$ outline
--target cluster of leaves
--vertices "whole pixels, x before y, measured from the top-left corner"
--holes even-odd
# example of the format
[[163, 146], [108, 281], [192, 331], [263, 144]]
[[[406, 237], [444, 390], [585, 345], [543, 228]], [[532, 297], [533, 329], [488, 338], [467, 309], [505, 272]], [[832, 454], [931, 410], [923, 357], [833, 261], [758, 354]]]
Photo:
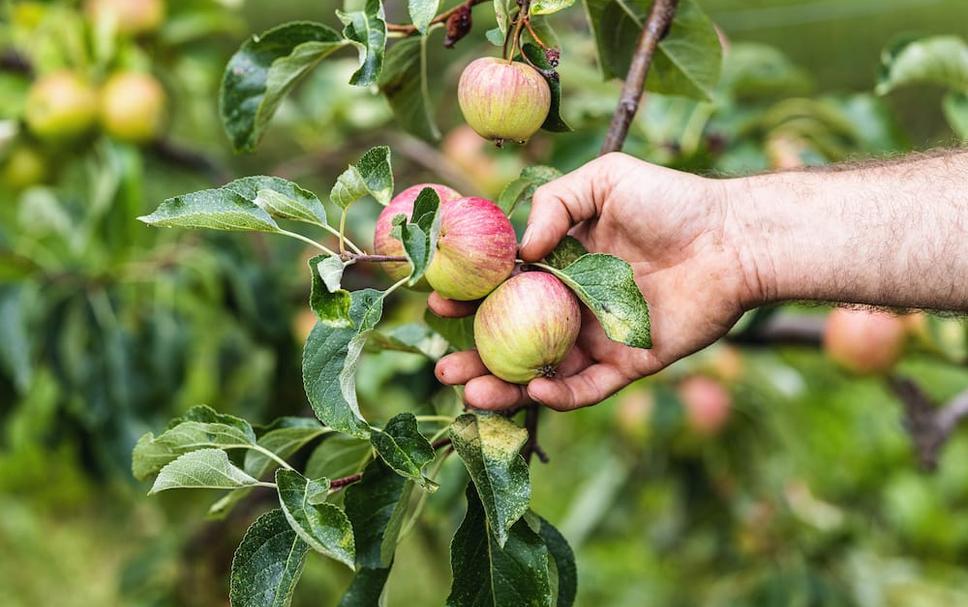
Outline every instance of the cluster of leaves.
[[[420, 432], [421, 419], [404, 412], [378, 428], [365, 419], [357, 402], [356, 373], [364, 348], [401, 350], [438, 358], [444, 350], [428, 346], [428, 338], [462, 348], [470, 345], [466, 321], [429, 320], [430, 326], [406, 325], [388, 333], [378, 329], [386, 297], [402, 284], [416, 285], [432, 260], [440, 230], [440, 199], [432, 188], [424, 188], [415, 199], [411, 216], [394, 216], [392, 234], [402, 242], [411, 270], [409, 276], [385, 290], [368, 288], [350, 292], [340, 286], [345, 267], [368, 257], [339, 230], [328, 225], [324, 205], [316, 195], [282, 178], [248, 177], [211, 189], [170, 198], [141, 220], [151, 225], [284, 234], [313, 243], [326, 252], [309, 260], [312, 282], [310, 305], [318, 319], [305, 344], [302, 367], [305, 392], [318, 420], [283, 418], [258, 432], [243, 420], [200, 405], [172, 422], [161, 436], [144, 435], [134, 450], [133, 471], [138, 479], [157, 474], [151, 493], [178, 488], [226, 489], [231, 491], [211, 507], [220, 516], [257, 486], [277, 490], [281, 507], [256, 520], [243, 540], [233, 561], [231, 594], [234, 605], [286, 604], [310, 548], [356, 570], [354, 581], [343, 600], [344, 605], [372, 605], [382, 592], [413, 488], [432, 493], [437, 485], [424, 468], [453, 449], [463, 461], [474, 485], [468, 489], [468, 512], [452, 546], [453, 605], [490, 604], [570, 605], [574, 595], [574, 562], [565, 542], [548, 522], [529, 512], [530, 484], [528, 466], [520, 453], [529, 432], [500, 415], [470, 414], [435, 419], [445, 422], [433, 441]], [[648, 310], [627, 263], [612, 256], [588, 253], [574, 239], [566, 239], [540, 267], [559, 276], [594, 312], [612, 338], [637, 347], [650, 347]], [[386, 205], [394, 188], [388, 147], [371, 149], [339, 176], [328, 197], [344, 218], [351, 205], [367, 195]], [[284, 459], [329, 432], [367, 446], [362, 471], [339, 479], [295, 471]], [[501, 198], [506, 212], [529, 200], [536, 186], [557, 176], [551, 168], [531, 168]], [[280, 221], [307, 224], [336, 233], [342, 254], [280, 225]], [[329, 499], [348, 484], [342, 509]], [[230, 454], [245, 449], [245, 456], [231, 459]], [[325, 460], [329, 440], [320, 446]], [[265, 479], [274, 470], [274, 482]]]
[[[401, 127], [427, 140], [439, 138], [427, 70], [428, 37], [444, 24], [434, 21], [439, 0], [415, 0], [408, 3], [414, 34], [388, 45], [390, 36], [380, 0], [367, 0], [358, 11], [336, 13], [344, 25], [341, 32], [321, 23], [299, 22], [285, 23], [250, 39], [236, 52], [226, 68], [220, 95], [222, 119], [230, 139], [237, 150], [251, 150], [256, 146], [283, 98], [319, 63], [343, 47], [353, 47], [359, 51], [359, 66], [348, 83], [364, 87], [375, 85], [386, 98]], [[693, 0], [684, 0], [666, 38], [660, 43], [655, 66], [646, 85], [649, 90], [703, 99], [709, 98], [719, 77], [722, 50], [713, 24]], [[651, 2], [646, 0], [631, 3], [595, 0], [586, 2], [586, 11], [596, 42], [603, 78], [623, 77]], [[574, 1], [531, 2], [526, 16], [513, 14], [517, 3], [498, 0], [493, 4], [498, 28], [486, 34], [489, 41], [503, 45], [513, 19], [527, 18], [547, 40], [557, 39], [544, 17], [570, 7]], [[561, 83], [549, 76], [553, 107], [543, 128], [554, 133], [571, 130], [560, 116]], [[520, 47], [532, 62], [543, 70], [553, 70], [541, 47], [545, 44], [537, 39]]]

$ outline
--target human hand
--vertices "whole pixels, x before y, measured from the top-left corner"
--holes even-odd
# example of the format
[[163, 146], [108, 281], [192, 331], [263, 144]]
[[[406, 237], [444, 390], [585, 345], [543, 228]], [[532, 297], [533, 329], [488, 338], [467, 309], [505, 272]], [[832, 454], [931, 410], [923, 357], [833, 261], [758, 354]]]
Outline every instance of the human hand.
[[[634, 380], [656, 372], [675, 361], [712, 343], [729, 329], [745, 309], [759, 299], [759, 289], [743, 249], [725, 181], [709, 179], [656, 166], [619, 153], [603, 156], [535, 191], [528, 225], [519, 250], [523, 261], [539, 261], [569, 232], [590, 251], [610, 253], [629, 262], [650, 309], [653, 349], [635, 349], [609, 339], [592, 313], [583, 307], [582, 327], [575, 347], [561, 365], [555, 378], [536, 378], [526, 386], [507, 383], [490, 374], [475, 351], [454, 353], [441, 359], [435, 368], [438, 379], [447, 385], [465, 384], [465, 401], [479, 409], [505, 409], [535, 401], [560, 411], [596, 404]], [[473, 314], [476, 303], [446, 300], [435, 293], [429, 299], [429, 307], [440, 316], [457, 317]]]

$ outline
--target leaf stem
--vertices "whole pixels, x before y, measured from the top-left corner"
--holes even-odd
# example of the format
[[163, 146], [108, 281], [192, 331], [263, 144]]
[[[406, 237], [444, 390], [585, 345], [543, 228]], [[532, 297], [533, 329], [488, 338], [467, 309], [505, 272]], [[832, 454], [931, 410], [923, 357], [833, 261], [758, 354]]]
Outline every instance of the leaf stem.
[[401, 286], [405, 284], [409, 280], [409, 276], [398, 281], [392, 285], [383, 293], [383, 297], [386, 297]]
[[343, 208], [340, 217], [338, 234], [339, 240], [339, 251], [341, 255], [346, 254], [346, 242], [345, 231], [347, 212], [345, 208]]
[[429, 415], [419, 416], [415, 416], [417, 422], [443, 422], [450, 423], [454, 421], [453, 417], [441, 415]]
[[279, 233], [305, 242], [325, 252], [330, 255], [337, 255], [337, 253], [317, 242], [307, 237], [297, 233], [281, 229]]
[[[344, 232], [343, 239], [346, 245], [357, 255], [365, 255], [365, 252], [346, 236]], [[318, 223], [317, 225], [333, 235], [338, 237], [340, 233], [337, 229], [324, 223]]]
[[270, 450], [258, 444], [250, 445], [249, 448], [259, 452], [271, 459], [285, 469], [290, 470], [294, 469], [286, 461]]

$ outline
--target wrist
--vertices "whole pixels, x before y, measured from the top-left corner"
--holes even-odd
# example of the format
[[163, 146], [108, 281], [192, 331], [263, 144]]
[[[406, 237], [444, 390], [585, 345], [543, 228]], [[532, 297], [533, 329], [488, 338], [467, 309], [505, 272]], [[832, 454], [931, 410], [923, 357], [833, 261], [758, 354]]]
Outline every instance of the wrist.
[[764, 198], [762, 176], [722, 179], [727, 219], [725, 229], [726, 237], [735, 255], [743, 287], [740, 296], [740, 304], [746, 310], [780, 300], [779, 281], [777, 274], [776, 252], [770, 237], [771, 225], [777, 220], [769, 215], [779, 210], [766, 207], [768, 196]]

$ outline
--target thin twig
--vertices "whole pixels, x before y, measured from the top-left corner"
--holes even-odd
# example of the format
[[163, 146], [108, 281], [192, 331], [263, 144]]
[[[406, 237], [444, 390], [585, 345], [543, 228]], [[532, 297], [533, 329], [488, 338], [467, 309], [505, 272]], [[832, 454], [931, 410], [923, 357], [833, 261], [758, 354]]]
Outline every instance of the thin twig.
[[651, 8], [643, 28], [626, 77], [623, 86], [620, 98], [601, 149], [601, 155], [622, 150], [630, 125], [637, 111], [643, 94], [645, 81], [657, 46], [667, 31], [675, 15], [679, 0], [655, 0]]
[[930, 472], [937, 470], [940, 451], [952, 433], [968, 415], [968, 390], [957, 395], [944, 406], [938, 407], [916, 383], [906, 377], [892, 376], [887, 379], [890, 388], [903, 403], [905, 412], [905, 426], [912, 437], [921, 469]]
[[387, 263], [406, 262], [409, 260], [404, 256], [381, 255], [361, 254], [356, 254], [347, 252], [340, 256], [344, 262], [355, 263], [359, 262], [366, 263]]
[[[464, 6], [473, 7], [488, 0], [467, 0], [467, 1], [437, 15], [428, 24], [432, 25], [445, 22], [451, 15], [459, 11]], [[411, 35], [418, 33], [417, 28], [412, 24], [403, 24], [387, 23], [386, 26], [388, 32], [396, 32]]]
[[537, 455], [542, 463], [548, 463], [548, 457], [538, 444], [538, 425], [540, 409], [538, 405], [529, 405], [526, 410], [525, 427], [528, 432], [528, 438], [522, 450], [522, 455], [529, 464], [533, 455]]

